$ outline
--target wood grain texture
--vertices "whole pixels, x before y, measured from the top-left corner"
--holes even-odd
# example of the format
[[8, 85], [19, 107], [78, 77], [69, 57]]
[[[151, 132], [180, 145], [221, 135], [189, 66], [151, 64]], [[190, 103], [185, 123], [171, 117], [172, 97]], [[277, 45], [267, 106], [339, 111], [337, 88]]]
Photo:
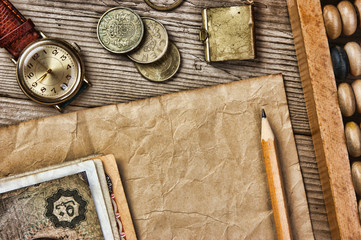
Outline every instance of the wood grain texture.
[[[314, 152], [299, 72], [293, 37], [288, 14], [286, 0], [270, 0], [256, 1], [255, 8], [256, 52], [258, 57], [254, 60], [236, 61], [208, 64], [204, 59], [203, 45], [198, 39], [198, 34], [201, 27], [201, 9], [208, 7], [229, 6], [241, 3], [235, 0], [224, 1], [218, 0], [213, 1], [187, 0], [178, 8], [170, 12], [158, 12], [148, 7], [144, 1], [138, 0], [131, 1], [109, 0], [91, 0], [86, 2], [78, 0], [12, 0], [13, 4], [27, 17], [32, 19], [38, 29], [43, 31], [47, 36], [63, 38], [71, 42], [77, 42], [82, 49], [82, 54], [87, 72], [86, 75], [93, 85], [67, 108], [67, 112], [105, 105], [132, 101], [165, 94], [192, 89], [270, 74], [283, 73], [291, 120], [296, 137], [296, 141], [301, 163], [314, 232], [316, 239], [330, 239], [329, 230]], [[142, 16], [152, 17], [163, 23], [167, 30], [171, 40], [176, 44], [180, 51], [182, 59], [180, 70], [175, 77], [165, 83], [153, 83], [141, 77], [134, 65], [126, 56], [112, 54], [103, 49], [97, 39], [96, 32], [97, 21], [106, 10], [117, 6], [130, 7]], [[0, 126], [6, 126], [24, 121], [59, 114], [54, 109], [31, 102], [26, 98], [17, 85], [15, 73], [15, 66], [10, 62], [8, 53], [4, 49], [0, 49], [0, 74], [2, 82], [0, 86]]]
[[337, 96], [336, 82], [334, 76], [328, 42], [322, 14], [321, 3], [317, 0], [304, 1], [296, 0], [287, 0], [288, 4], [299, 64], [301, 79], [304, 90], [306, 103], [315, 150], [322, 187], [331, 233], [333, 239], [361, 239], [361, 229], [357, 205], [357, 200], [351, 178], [350, 162], [348, 156], [342, 118]]

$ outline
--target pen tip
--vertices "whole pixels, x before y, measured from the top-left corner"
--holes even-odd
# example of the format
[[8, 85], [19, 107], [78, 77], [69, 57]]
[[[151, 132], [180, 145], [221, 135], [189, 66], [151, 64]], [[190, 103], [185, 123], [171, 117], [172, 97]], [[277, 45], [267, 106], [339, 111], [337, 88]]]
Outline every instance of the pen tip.
[[262, 110], [262, 118], [266, 118], [266, 114], [263, 108]]

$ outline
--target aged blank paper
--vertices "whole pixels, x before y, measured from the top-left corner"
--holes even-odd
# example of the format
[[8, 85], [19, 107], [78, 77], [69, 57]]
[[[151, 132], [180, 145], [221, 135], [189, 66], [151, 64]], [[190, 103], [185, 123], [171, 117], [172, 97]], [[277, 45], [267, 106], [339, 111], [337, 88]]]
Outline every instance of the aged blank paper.
[[290, 211], [291, 222], [294, 239], [314, 239], [294, 140], [283, 83], [282, 74], [240, 81], [191, 91], [177, 93], [139, 101], [108, 106], [42, 119], [25, 122], [18, 125], [0, 129], [0, 177], [30, 170], [96, 153], [115, 154], [122, 178], [139, 239], [276, 239], [272, 210], [267, 185], [260, 140], [261, 107], [265, 108], [278, 141], [279, 152], [282, 165]]

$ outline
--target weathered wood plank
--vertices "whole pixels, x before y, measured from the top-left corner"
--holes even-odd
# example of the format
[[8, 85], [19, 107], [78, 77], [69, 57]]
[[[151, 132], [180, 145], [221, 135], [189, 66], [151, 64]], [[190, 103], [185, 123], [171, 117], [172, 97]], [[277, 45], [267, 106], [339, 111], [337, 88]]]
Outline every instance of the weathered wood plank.
[[301, 170], [304, 178], [304, 182], [309, 206], [310, 210], [311, 219], [314, 232], [316, 239], [331, 239], [331, 237], [328, 222], [324, 220], [327, 219], [327, 215], [321, 187], [320, 179], [317, 166], [316, 159], [311, 136], [295, 135], [295, 138], [300, 161]]
[[[4, 127], [26, 121], [55, 115], [60, 114], [56, 109], [51, 107], [40, 105], [36, 103], [26, 99], [27, 100], [14, 99], [12, 98], [0, 97], [0, 127]], [[70, 106], [68, 111], [76, 111], [85, 109], [84, 107]]]

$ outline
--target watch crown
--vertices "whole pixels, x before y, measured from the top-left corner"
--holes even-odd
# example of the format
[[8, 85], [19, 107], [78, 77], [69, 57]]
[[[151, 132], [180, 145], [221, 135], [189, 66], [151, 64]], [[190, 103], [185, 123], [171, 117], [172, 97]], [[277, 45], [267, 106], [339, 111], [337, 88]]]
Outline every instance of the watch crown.
[[78, 53], [79, 51], [80, 53], [81, 49], [80, 46], [76, 43], [74, 41], [72, 45]]

